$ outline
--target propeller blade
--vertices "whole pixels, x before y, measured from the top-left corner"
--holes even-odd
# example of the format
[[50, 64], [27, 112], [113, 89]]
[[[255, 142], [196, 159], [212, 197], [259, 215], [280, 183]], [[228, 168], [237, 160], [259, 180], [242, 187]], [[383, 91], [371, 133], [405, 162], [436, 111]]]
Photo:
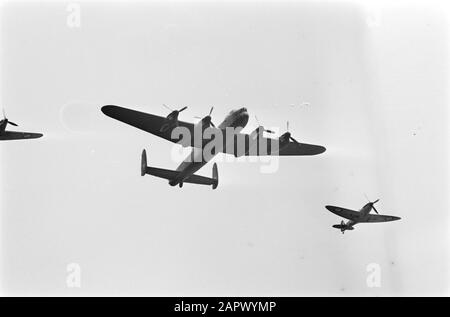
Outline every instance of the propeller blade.
[[298, 144], [299, 144], [299, 142], [291, 136], [290, 135], [290, 139], [294, 142]]
[[379, 214], [376, 208], [372, 205], [373, 210], [378, 214]]
[[265, 129], [265, 127], [261, 125], [256, 115], [255, 114], [255, 118], [257, 122], [258, 126], [258, 127], [262, 128], [263, 131], [269, 133], [274, 134], [275, 132], [271, 130]]
[[[196, 118], [208, 123], [212, 126], [215, 127], [215, 126], [212, 122], [211, 118], [211, 114], [214, 108], [215, 107], [211, 107], [210, 111], [208, 115], [204, 117], [194, 116], [194, 118]], [[188, 107], [185, 107], [180, 110], [181, 111], [183, 110]]]
[[14, 126], [19, 126], [17, 124], [8, 120], [8, 123]]
[[203, 121], [204, 120], [210, 124], [211, 126], [215, 127], [215, 126], [211, 120], [211, 118], [208, 114], [208, 116], [204, 117], [203, 118], [198, 116], [194, 116], [194, 118], [199, 119]]
[[287, 132], [289, 132], [289, 121], [287, 121]]
[[170, 107], [165, 104], [162, 104], [164, 107], [170, 111], [173, 111]]
[[6, 110], [2, 109], [4, 119], [6, 119], [5, 111]]
[[364, 195], [368, 202], [370, 202], [370, 200], [366, 194], [365, 192]]
[[180, 112], [181, 112], [187, 109], [189, 107], [186, 106], [177, 111]]
[[380, 199], [378, 199], [374, 201], [373, 204], [377, 203], [379, 200]]

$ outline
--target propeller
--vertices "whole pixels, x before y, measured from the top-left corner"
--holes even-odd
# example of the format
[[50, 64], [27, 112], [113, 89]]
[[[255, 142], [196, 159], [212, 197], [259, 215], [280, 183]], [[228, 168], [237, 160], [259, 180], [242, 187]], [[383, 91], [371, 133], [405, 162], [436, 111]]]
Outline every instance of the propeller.
[[255, 118], [256, 120], [258, 125], [258, 129], [262, 129], [262, 131], [269, 133], [274, 134], [275, 132], [271, 130], [265, 129], [264, 126], [261, 125], [256, 115], [255, 114]]
[[202, 118], [197, 116], [195, 116], [195, 118], [201, 119], [203, 123], [208, 123], [206, 124], [213, 126], [211, 127], [215, 127], [215, 126], [212, 121], [211, 115], [214, 108], [215, 107], [211, 107], [210, 111], [208, 115]]
[[379, 214], [377, 210], [374, 205], [376, 203], [380, 200], [378, 199], [374, 200], [376, 201], [370, 202], [370, 200], [364, 192], [364, 195], [373, 209], [377, 214]]
[[373, 210], [378, 214], [379, 214], [377, 210], [374, 205], [376, 203], [380, 200], [378, 199], [371, 203], [372, 205]]
[[297, 144], [300, 144], [296, 139], [292, 137], [291, 133], [289, 131], [289, 121], [287, 121], [287, 132], [286, 132], [280, 137], [282, 138], [286, 138], [291, 140]]
[[171, 112], [169, 116], [177, 115], [181, 112], [187, 109], [187, 106], [185, 106], [178, 110], [174, 110], [165, 104], [163, 104], [164, 107], [170, 111], [171, 111]]
[[8, 123], [14, 126], [18, 126], [16, 123], [12, 122], [7, 119], [5, 114], [5, 110], [3, 108], [3, 112], [4, 120]]
[[168, 131], [171, 127], [176, 126], [178, 126], [178, 117], [179, 113], [187, 109], [187, 106], [183, 107], [182, 108], [178, 110], [174, 110], [165, 104], [162, 104], [164, 107], [170, 111], [171, 111], [167, 117], [166, 118], [165, 123], [161, 126], [160, 131], [160, 132], [164, 132]]

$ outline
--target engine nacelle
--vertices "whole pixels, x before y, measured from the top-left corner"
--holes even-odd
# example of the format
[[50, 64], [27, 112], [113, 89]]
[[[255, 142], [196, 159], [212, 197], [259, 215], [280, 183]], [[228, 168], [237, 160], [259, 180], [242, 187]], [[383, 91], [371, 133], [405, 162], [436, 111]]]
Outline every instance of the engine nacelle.
[[[246, 147], [245, 155], [247, 155], [250, 153], [255, 153], [257, 152], [259, 139], [263, 136], [263, 129], [260, 127], [257, 128], [249, 134], [249, 143]], [[235, 152], [235, 157], [242, 156], [242, 153], [241, 155], [237, 155]]]
[[173, 129], [174, 128], [178, 127], [178, 116], [179, 112], [176, 110], [174, 111], [172, 111], [166, 118], [165, 123], [161, 126], [160, 131], [164, 133], [165, 132]]
[[288, 145], [290, 142], [291, 133], [287, 132], [285, 133], [279, 137], [279, 146], [280, 150], [284, 147]]

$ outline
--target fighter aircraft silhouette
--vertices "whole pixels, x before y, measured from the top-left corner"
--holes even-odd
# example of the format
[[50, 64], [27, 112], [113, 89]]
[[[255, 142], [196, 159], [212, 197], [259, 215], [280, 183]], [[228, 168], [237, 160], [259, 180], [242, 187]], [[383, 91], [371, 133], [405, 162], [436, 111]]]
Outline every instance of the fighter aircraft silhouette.
[[[334, 206], [325, 206], [328, 210], [335, 214], [344, 218], [349, 219], [349, 220], [346, 224], [342, 219], [341, 224], [337, 224], [332, 226], [334, 228], [340, 229], [344, 235], [345, 230], [353, 230], [355, 225], [358, 223], [367, 223], [386, 222], [393, 221], [401, 219], [400, 217], [385, 215], [379, 215], [374, 205], [376, 203], [380, 200], [378, 199], [373, 202], [369, 201], [366, 205], [362, 207], [360, 211], [356, 211]], [[372, 209], [378, 214], [376, 215], [370, 213]]]
[[[180, 164], [176, 170], [169, 170], [147, 166], [146, 150], [143, 150], [141, 160], [141, 176], [148, 174], [168, 180], [170, 185], [182, 187], [184, 183], [211, 185], [214, 190], [218, 185], [218, 175], [217, 164], [213, 163], [212, 178], [197, 175], [193, 174], [207, 163], [215, 155], [221, 152], [237, 156], [264, 155], [296, 156], [303, 155], [314, 155], [322, 153], [326, 150], [323, 146], [300, 143], [292, 137], [289, 130], [280, 136], [275, 144], [272, 139], [264, 138], [263, 133], [274, 133], [260, 126], [250, 134], [239, 133], [241, 129], [246, 126], [249, 116], [245, 107], [230, 112], [222, 123], [217, 126], [212, 122], [212, 107], [209, 113], [196, 124], [178, 120], [178, 115], [188, 107], [184, 107], [178, 110], [173, 110], [166, 106], [171, 112], [167, 117], [158, 116], [113, 105], [106, 105], [101, 108], [102, 112], [108, 116], [172, 142], [187, 146], [193, 147], [188, 157]], [[203, 151], [212, 140], [216, 142], [211, 156], [205, 157]], [[175, 128], [183, 128], [190, 137], [184, 137], [175, 133]], [[235, 129], [232, 135], [228, 134], [229, 128]], [[199, 140], [197, 136], [198, 131], [202, 132]], [[205, 137], [211, 134], [215, 137]], [[215, 140], [218, 135], [221, 139]]]
[[8, 131], [5, 130], [7, 125], [9, 124], [14, 126], [18, 126], [17, 124], [11, 121], [9, 121], [6, 117], [4, 109], [3, 112], [3, 117], [5, 118], [0, 121], [0, 141], [9, 140], [28, 139], [39, 138], [43, 136], [43, 134], [39, 133], [22, 132]]

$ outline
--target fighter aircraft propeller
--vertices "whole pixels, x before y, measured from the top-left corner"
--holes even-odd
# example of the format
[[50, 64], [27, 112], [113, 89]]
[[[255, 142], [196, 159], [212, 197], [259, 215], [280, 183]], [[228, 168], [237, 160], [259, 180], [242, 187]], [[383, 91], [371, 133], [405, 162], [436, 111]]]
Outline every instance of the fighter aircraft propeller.
[[5, 113], [5, 111], [3, 108], [3, 112], [4, 120], [6, 121], [7, 125], [8, 123], [14, 126], [18, 126], [17, 124], [11, 121], [10, 122], [8, 118], [7, 120]]
[[364, 194], [364, 195], [368, 201], [374, 211], [378, 214], [379, 214], [377, 210], [374, 205], [376, 203], [380, 200], [378, 199], [377, 199], [374, 201], [372, 203], [366, 194]]

